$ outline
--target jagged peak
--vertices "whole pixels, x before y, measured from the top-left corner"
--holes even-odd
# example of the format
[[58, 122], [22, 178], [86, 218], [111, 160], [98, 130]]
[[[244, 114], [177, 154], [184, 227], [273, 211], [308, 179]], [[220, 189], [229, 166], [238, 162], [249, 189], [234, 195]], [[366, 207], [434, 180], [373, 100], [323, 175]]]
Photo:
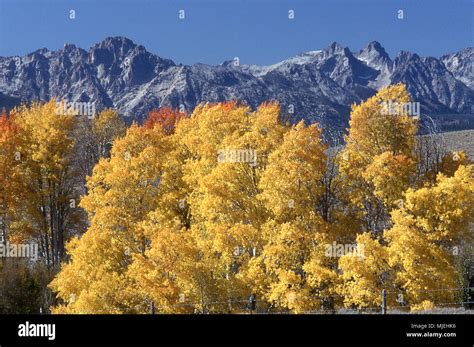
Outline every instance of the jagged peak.
[[344, 55], [348, 57], [352, 57], [353, 56], [351, 51], [350, 51], [348, 47], [345, 47], [340, 44], [337, 42], [332, 42], [330, 45], [330, 46], [323, 50], [326, 54], [327, 55]]
[[65, 43], [63, 47], [63, 49], [59, 50], [58, 53], [63, 52], [67, 54], [68, 55], [72, 55], [81, 54], [79, 55], [87, 54], [87, 52], [83, 49], [73, 44], [67, 43]]
[[409, 51], [402, 50], [397, 54], [397, 58], [408, 57], [419, 58], [419, 56], [415, 53], [413, 53]]
[[63, 47], [64, 50], [68, 50], [75, 49], [77, 48], [75, 44], [67, 43], [65, 43]]
[[28, 56], [41, 55], [45, 55], [51, 52], [47, 48], [43, 47], [43, 48], [38, 49], [33, 52], [32, 52], [26, 55]]
[[388, 66], [391, 64], [391, 60], [388, 54], [383, 47], [378, 41], [372, 41], [365, 45], [367, 46], [355, 54], [358, 59], [364, 62], [368, 65], [378, 70], [382, 69], [384, 66]]
[[111, 37], [106, 37], [105, 39], [98, 43], [98, 45], [107, 46], [114, 45], [114, 46], [118, 45], [129, 46], [138, 46], [132, 40], [126, 37], [122, 36], [109, 36]]
[[220, 65], [220, 66], [227, 67], [235, 67], [239, 65], [236, 62], [235, 57], [234, 59], [230, 59], [223, 61]]
[[385, 50], [382, 46], [378, 41], [372, 41], [368, 43], [366, 47], [368, 49], [374, 49], [380, 51], [385, 51]]
[[374, 52], [378, 55], [383, 57], [385, 58], [389, 58], [388, 54], [382, 45], [377, 41], [370, 41], [365, 48], [361, 50], [359, 54], [361, 55], [368, 54], [374, 54]]
[[463, 49], [458, 51], [446, 54], [441, 57], [441, 59], [445, 59], [454, 56], [469, 56], [474, 55], [474, 47], [467, 47]]
[[342, 45], [335, 41], [330, 44], [329, 48], [333, 50], [340, 50], [344, 48]]
[[123, 56], [127, 55], [132, 51], [136, 49], [141, 49], [146, 52], [145, 48], [137, 44], [130, 39], [126, 37], [120, 36], [113, 37], [108, 37], [91, 47], [90, 51], [93, 51], [97, 49], [104, 49], [115, 53], [112, 53], [117, 56]]

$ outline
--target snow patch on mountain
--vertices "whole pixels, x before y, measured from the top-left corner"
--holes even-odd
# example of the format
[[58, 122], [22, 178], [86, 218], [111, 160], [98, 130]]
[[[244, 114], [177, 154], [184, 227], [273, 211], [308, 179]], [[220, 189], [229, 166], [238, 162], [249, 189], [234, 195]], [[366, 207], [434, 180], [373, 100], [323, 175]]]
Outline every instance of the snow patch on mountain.
[[293, 123], [305, 118], [307, 122], [319, 121], [324, 127], [334, 127], [340, 130], [346, 127], [351, 103], [357, 103], [373, 95], [381, 88], [393, 83], [403, 82], [415, 100], [422, 102], [422, 112], [439, 113], [461, 113], [470, 112], [473, 102], [473, 49], [469, 48], [440, 58], [422, 58], [411, 52], [402, 52], [392, 61], [380, 43], [373, 41], [356, 54], [336, 42], [321, 50], [310, 51], [268, 66], [240, 65], [233, 60], [214, 66], [204, 64], [182, 65], [148, 52], [145, 48], [124, 37], [109, 37], [93, 46], [87, 51], [70, 44], [57, 51], [50, 51], [44, 48], [22, 57], [0, 57], [0, 107], [25, 100], [48, 100], [54, 97], [71, 101], [94, 101], [98, 109], [109, 107], [117, 108], [123, 115], [139, 121], [143, 120], [151, 109], [165, 106], [184, 107], [190, 112], [200, 102], [213, 102], [238, 99], [255, 108], [263, 101], [278, 100], [282, 107], [282, 113], [294, 112], [286, 115]]

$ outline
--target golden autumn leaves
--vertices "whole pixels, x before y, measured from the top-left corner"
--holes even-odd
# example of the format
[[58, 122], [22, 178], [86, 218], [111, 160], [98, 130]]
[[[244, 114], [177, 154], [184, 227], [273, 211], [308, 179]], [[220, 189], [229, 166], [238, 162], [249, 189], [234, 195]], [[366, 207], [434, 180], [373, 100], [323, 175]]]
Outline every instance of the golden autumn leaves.
[[105, 110], [91, 122], [71, 115], [57, 114], [57, 103], [53, 100], [44, 104], [34, 103], [30, 106], [22, 106], [14, 110], [8, 117], [4, 115], [0, 116], [1, 137], [0, 167], [2, 172], [2, 189], [0, 197], [4, 202], [2, 206], [3, 233], [11, 242], [36, 242], [39, 246], [46, 266], [51, 268], [58, 267], [65, 254], [64, 247], [65, 242], [71, 235], [80, 232], [86, 222], [83, 213], [77, 207], [86, 175], [91, 173], [93, 164], [101, 157], [108, 154], [106, 148], [113, 139], [124, 134], [125, 126], [116, 113], [111, 110]]
[[[457, 299], [454, 292], [425, 292], [430, 289], [464, 286], [466, 278], [462, 268], [464, 250], [472, 243], [472, 231], [468, 228], [474, 217], [474, 186], [472, 166], [462, 153], [453, 161], [453, 154], [446, 152], [440, 159], [421, 156], [416, 137], [418, 121], [406, 114], [384, 115], [380, 105], [391, 100], [402, 104], [411, 101], [403, 85], [395, 85], [382, 90], [375, 96], [353, 107], [345, 148], [327, 149], [317, 125], [288, 125], [280, 123], [278, 103], [265, 103], [255, 111], [233, 102], [198, 106], [188, 118], [169, 111], [154, 115], [143, 127], [132, 125], [124, 136], [114, 141], [110, 158], [101, 158], [87, 182], [87, 194], [81, 198], [81, 205], [88, 214], [90, 225], [83, 236], [72, 239], [67, 248], [70, 257], [50, 286], [62, 301], [53, 311], [59, 313], [147, 313], [152, 302], [158, 312], [178, 313], [207, 312], [243, 312], [250, 293], [257, 295], [257, 309], [270, 312], [289, 311], [300, 313], [315, 310], [336, 310], [343, 307], [372, 308], [380, 306], [382, 288], [403, 295], [403, 305], [415, 309]], [[245, 161], [219, 160], [219, 152], [227, 149], [257, 152], [257, 166]], [[327, 256], [327, 245], [356, 244], [364, 255]], [[389, 296], [389, 306], [395, 307], [397, 296]], [[452, 247], [460, 247], [459, 255], [453, 255]]]

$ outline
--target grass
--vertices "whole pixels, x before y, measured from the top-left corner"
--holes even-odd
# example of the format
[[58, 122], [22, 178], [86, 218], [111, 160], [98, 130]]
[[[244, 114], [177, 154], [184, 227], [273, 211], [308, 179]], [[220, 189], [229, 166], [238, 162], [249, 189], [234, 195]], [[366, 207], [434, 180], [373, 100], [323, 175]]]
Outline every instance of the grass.
[[463, 150], [469, 155], [470, 159], [474, 161], [474, 130], [464, 130], [460, 131], [447, 132], [437, 135], [443, 137], [449, 150], [454, 151], [459, 151]]

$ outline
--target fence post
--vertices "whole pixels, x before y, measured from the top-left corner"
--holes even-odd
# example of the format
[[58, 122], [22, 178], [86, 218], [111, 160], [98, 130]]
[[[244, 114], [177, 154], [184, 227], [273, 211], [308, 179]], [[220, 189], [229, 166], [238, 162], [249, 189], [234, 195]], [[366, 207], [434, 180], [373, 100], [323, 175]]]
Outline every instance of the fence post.
[[386, 298], [386, 291], [384, 288], [382, 291], [382, 314], [386, 314], [387, 307]]
[[252, 314], [252, 313], [256, 308], [256, 298], [254, 294], [252, 293], [250, 297], [249, 298], [248, 307], [250, 311], [250, 314]]
[[153, 316], [155, 313], [155, 309], [154, 302], [151, 302], [151, 306], [150, 311], [152, 312], [150, 312]]

